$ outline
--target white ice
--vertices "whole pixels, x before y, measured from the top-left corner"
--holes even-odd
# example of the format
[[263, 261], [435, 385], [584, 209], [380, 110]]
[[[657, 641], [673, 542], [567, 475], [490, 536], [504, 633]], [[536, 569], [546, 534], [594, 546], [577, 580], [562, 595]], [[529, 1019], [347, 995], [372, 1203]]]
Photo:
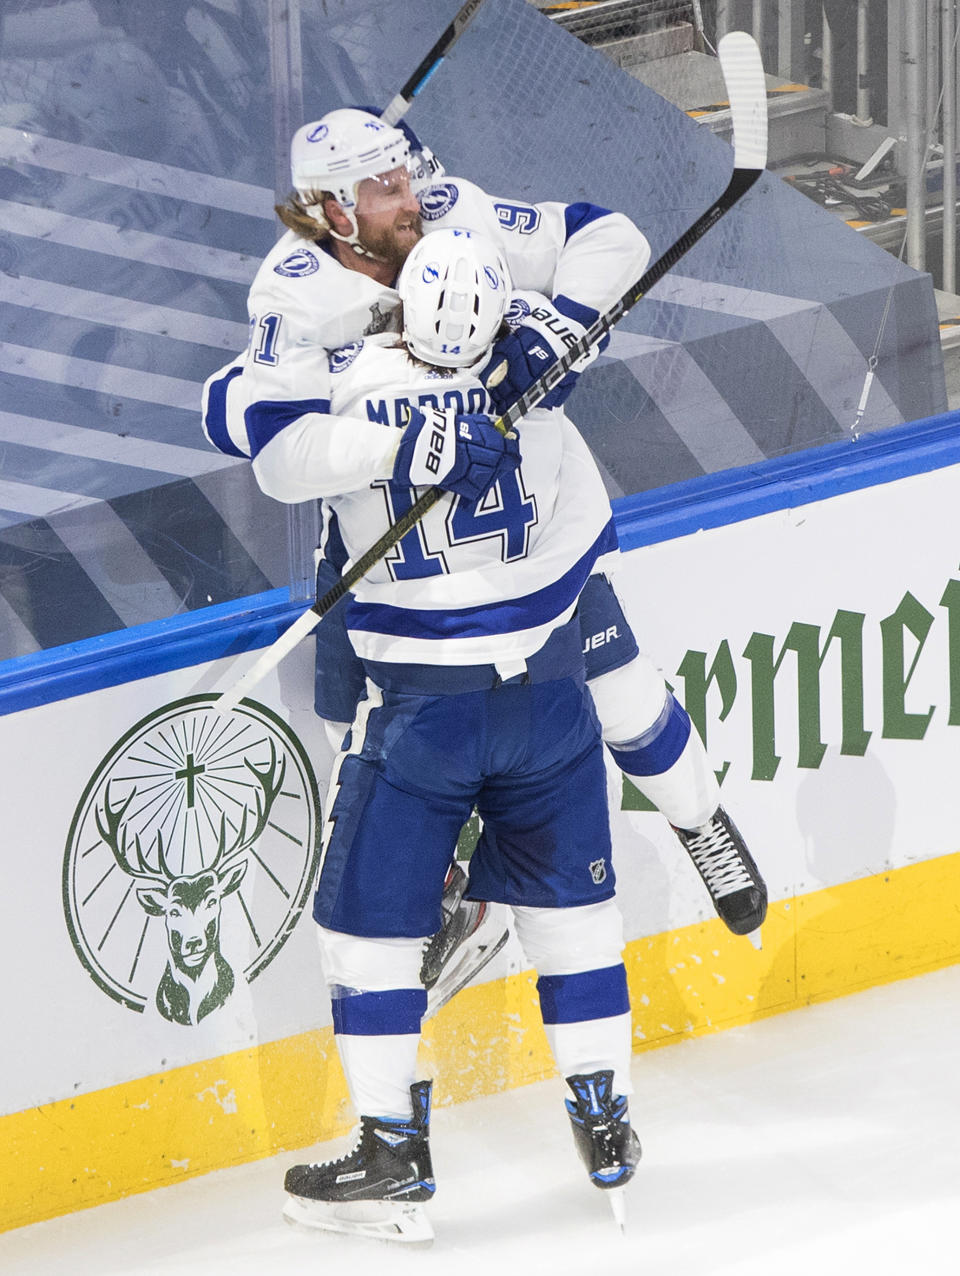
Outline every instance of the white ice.
[[383, 1242], [296, 1230], [280, 1221], [283, 1170], [289, 1164], [338, 1152], [345, 1141], [232, 1169], [0, 1236], [0, 1271], [6, 1276], [260, 1276], [335, 1273], [382, 1276], [386, 1273], [581, 1276], [600, 1273], [662, 1276], [957, 1276], [960, 1207], [960, 967], [954, 967], [635, 1057], [632, 1111], [645, 1154], [627, 1196], [628, 1230], [619, 1234], [602, 1193], [589, 1185], [574, 1152], [558, 1079], [434, 1113], [432, 1142], [439, 1189], [429, 1211], [438, 1237], [430, 1250], [414, 1250]]

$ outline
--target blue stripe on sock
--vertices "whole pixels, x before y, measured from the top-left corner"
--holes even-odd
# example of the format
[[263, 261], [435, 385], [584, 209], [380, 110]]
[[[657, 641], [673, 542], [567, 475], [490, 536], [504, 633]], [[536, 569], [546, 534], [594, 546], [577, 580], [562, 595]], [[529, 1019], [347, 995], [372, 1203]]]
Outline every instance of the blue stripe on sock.
[[547, 1024], [572, 1023], [610, 1017], [628, 1013], [630, 1008], [625, 966], [621, 963], [615, 966], [567, 975], [543, 976], [538, 978], [537, 985], [543, 1022]]
[[334, 1033], [362, 1036], [408, 1034], [419, 1034], [423, 1015], [427, 1005], [427, 995], [425, 989], [402, 989], [376, 992], [362, 992], [339, 996], [334, 995], [332, 999]]
[[691, 729], [691, 720], [683, 707], [668, 693], [667, 703], [658, 719], [643, 735], [621, 747], [609, 746], [611, 754], [621, 770], [629, 774], [640, 776], [654, 776], [663, 774], [678, 760], [688, 740]]

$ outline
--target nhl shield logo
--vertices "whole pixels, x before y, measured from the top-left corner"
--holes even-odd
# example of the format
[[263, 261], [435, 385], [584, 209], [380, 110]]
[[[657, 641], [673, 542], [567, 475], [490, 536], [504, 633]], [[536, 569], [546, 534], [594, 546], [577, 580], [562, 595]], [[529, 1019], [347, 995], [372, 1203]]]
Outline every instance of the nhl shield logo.
[[224, 1005], [240, 979], [252, 982], [278, 954], [301, 914], [315, 875], [319, 854], [319, 802], [315, 778], [304, 748], [285, 722], [264, 706], [246, 699], [226, 720], [216, 710], [217, 695], [199, 694], [174, 702], [140, 720], [104, 757], [90, 779], [74, 813], [63, 861], [63, 902], [67, 926], [77, 956], [102, 991], [131, 1010], [143, 1012], [151, 1003], [168, 1022], [195, 1025]]
[[592, 880], [595, 885], [600, 885], [606, 880], [607, 872], [605, 859], [601, 858], [590, 863], [589, 868]]

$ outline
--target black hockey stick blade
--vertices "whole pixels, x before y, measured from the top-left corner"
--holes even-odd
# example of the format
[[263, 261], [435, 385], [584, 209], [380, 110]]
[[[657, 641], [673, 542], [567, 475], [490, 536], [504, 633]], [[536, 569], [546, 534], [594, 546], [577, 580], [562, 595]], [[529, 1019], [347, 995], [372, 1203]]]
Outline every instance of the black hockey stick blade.
[[[564, 356], [554, 364], [494, 424], [505, 434], [548, 394], [576, 361], [585, 355], [747, 192], [765, 167], [767, 139], [766, 87], [760, 52], [750, 34], [733, 31], [721, 39], [718, 50], [729, 99], [734, 133], [734, 171], [726, 188], [717, 201], [605, 312]], [[384, 558], [445, 494], [436, 485], [424, 491], [416, 502], [344, 573], [339, 582], [302, 615], [280, 636], [217, 702], [217, 710], [225, 715], [235, 709], [244, 695], [290, 652], [377, 562]]]
[[504, 435], [555, 387], [578, 360], [590, 352], [615, 325], [742, 197], [753, 185], [765, 167], [767, 150], [766, 83], [759, 50], [752, 36], [744, 32], [730, 32], [720, 40], [718, 51], [729, 100], [733, 126], [734, 170], [727, 186], [717, 201], [706, 210], [587, 331], [557, 362], [553, 363], [495, 423]]
[[465, 31], [483, 4], [484, 0], [467, 0], [409, 78], [381, 113], [381, 118], [385, 123], [393, 125], [406, 114], [413, 100], [420, 92], [437, 69], [449, 51]]

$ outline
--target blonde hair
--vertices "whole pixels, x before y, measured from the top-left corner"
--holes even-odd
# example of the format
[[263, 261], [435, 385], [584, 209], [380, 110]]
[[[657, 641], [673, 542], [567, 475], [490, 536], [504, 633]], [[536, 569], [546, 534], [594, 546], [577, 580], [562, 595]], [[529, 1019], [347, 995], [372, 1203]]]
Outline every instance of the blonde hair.
[[306, 240], [315, 241], [329, 237], [329, 226], [322, 210], [326, 200], [336, 198], [328, 191], [308, 191], [304, 196], [293, 190], [283, 204], [275, 205], [275, 210], [282, 223], [290, 230]]

